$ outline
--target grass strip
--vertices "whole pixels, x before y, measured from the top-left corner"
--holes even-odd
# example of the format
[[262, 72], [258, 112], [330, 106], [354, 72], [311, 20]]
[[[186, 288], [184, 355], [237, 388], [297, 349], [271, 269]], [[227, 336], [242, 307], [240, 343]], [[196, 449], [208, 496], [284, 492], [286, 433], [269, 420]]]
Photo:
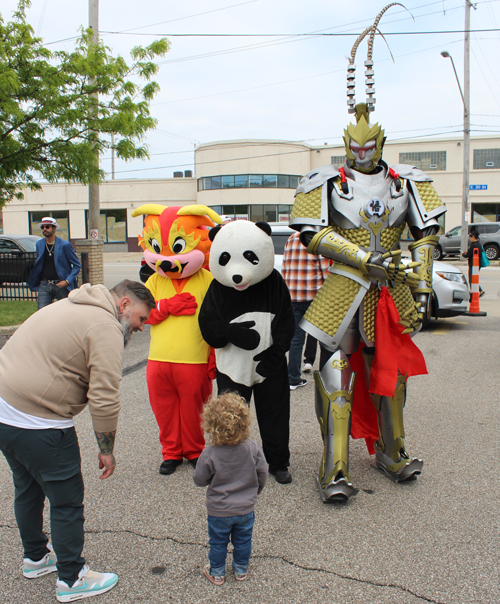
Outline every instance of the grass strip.
[[22, 323], [37, 310], [37, 301], [14, 301], [0, 301], [0, 326], [3, 327], [7, 326], [18, 325]]

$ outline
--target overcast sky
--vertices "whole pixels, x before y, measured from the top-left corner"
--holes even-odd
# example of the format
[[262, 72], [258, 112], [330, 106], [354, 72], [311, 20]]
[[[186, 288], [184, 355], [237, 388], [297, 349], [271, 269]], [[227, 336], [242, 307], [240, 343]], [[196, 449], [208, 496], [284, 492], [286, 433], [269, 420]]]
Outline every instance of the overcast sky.
[[[128, 60], [130, 48], [164, 36], [172, 43], [155, 79], [161, 88], [150, 109], [159, 122], [157, 130], [147, 136], [151, 159], [145, 162], [116, 162], [117, 178], [169, 178], [175, 170], [192, 169], [195, 144], [234, 139], [285, 139], [315, 144], [340, 143], [343, 129], [350, 120], [346, 102], [346, 62], [357, 34], [370, 24], [388, 0], [182, 0], [100, 0], [100, 32], [105, 43]], [[440, 51], [447, 50], [452, 56], [463, 85], [463, 58], [464, 0], [408, 0], [404, 5], [391, 7], [383, 17], [379, 27], [389, 46], [378, 35], [374, 46], [376, 110], [371, 119], [382, 124], [389, 140], [413, 137], [460, 135], [463, 127], [463, 106], [450, 59], [441, 58]], [[471, 30], [483, 30], [471, 34], [471, 135], [500, 133], [500, 73], [497, 65], [500, 54], [500, 0], [479, 0], [471, 11]], [[57, 41], [77, 36], [80, 26], [88, 27], [88, 0], [33, 0], [27, 18], [49, 48], [71, 50], [75, 40]], [[365, 100], [363, 68], [367, 47], [364, 41], [357, 52], [357, 103]], [[2, 18], [10, 21], [17, 0], [2, 0]], [[110, 157], [102, 159], [103, 169], [111, 171]]]

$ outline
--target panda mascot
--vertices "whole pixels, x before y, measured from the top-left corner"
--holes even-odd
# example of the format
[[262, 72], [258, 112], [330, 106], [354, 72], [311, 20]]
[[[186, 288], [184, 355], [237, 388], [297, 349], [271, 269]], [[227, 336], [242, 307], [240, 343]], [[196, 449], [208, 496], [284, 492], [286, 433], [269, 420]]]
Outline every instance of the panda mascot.
[[209, 236], [212, 241], [209, 268], [214, 278], [203, 301], [199, 315], [200, 330], [205, 341], [215, 349], [218, 392], [235, 391], [249, 403], [253, 392], [258, 422], [264, 451], [271, 472], [279, 483], [289, 483], [292, 479], [288, 471], [289, 461], [289, 438], [290, 394], [286, 356], [296, 327], [289, 291], [279, 272], [274, 269], [274, 247], [271, 237], [271, 227], [265, 222], [236, 221], [210, 230]]

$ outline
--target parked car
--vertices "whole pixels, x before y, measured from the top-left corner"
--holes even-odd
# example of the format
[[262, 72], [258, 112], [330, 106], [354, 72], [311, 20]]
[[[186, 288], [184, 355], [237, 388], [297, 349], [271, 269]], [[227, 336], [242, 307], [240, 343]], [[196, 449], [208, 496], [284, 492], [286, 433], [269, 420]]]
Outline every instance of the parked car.
[[0, 286], [4, 283], [18, 283], [27, 282], [36, 261], [36, 243], [41, 237], [30, 235], [0, 235]]
[[[500, 256], [500, 222], [484, 222], [482, 223], [474, 223], [469, 225], [469, 232], [473, 228], [479, 232], [479, 239], [489, 260], [497, 260]], [[439, 240], [434, 253], [434, 258], [439, 260], [446, 256], [455, 256], [460, 254], [461, 249], [461, 226], [457, 226], [439, 237]]]
[[433, 264], [433, 291], [430, 303], [430, 314], [429, 318], [441, 318], [457, 316], [463, 314], [468, 310], [469, 296], [469, 289], [466, 278], [459, 268], [452, 265], [435, 260]]

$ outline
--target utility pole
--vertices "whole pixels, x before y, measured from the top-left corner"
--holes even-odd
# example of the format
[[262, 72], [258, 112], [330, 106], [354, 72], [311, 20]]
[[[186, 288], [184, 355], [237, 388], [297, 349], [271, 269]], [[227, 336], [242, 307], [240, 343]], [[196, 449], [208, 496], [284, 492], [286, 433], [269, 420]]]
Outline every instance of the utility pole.
[[[100, 237], [99, 229], [100, 227], [100, 192], [98, 183], [93, 183], [88, 185], [89, 209], [89, 226], [87, 239], [80, 239], [75, 242], [76, 253], [81, 256], [84, 269], [79, 277], [79, 283], [84, 282], [89, 282], [92, 284], [104, 284], [103, 256], [103, 241]], [[99, 21], [98, 17], [99, 9], [99, 0], [89, 0], [89, 25], [93, 31], [93, 42], [97, 44], [99, 37]], [[95, 112], [94, 117], [98, 116], [98, 94], [93, 94], [94, 106], [89, 107], [89, 112]], [[99, 157], [96, 148], [95, 161], [98, 166]]]
[[112, 168], [111, 172], [112, 174], [112, 178], [114, 181], [115, 177], [115, 158], [114, 139], [114, 134], [111, 134], [112, 154], [112, 162], [111, 160]]
[[[91, 183], [88, 188], [89, 198], [89, 235], [90, 239], [96, 240], [100, 239], [99, 235], [100, 221], [100, 200], [99, 183]], [[94, 43], [98, 43], [99, 33], [99, 0], [89, 0], [89, 25], [93, 32], [93, 39]], [[97, 110], [98, 96], [95, 94], [95, 98], [96, 112]], [[96, 155], [95, 161], [98, 163], [100, 158]]]
[[468, 249], [468, 226], [471, 220], [469, 198], [470, 147], [470, 12], [471, 4], [470, 0], [465, 0], [465, 23], [464, 46], [464, 92], [463, 96], [464, 106], [464, 149], [463, 172], [462, 211], [461, 248], [463, 252]]

